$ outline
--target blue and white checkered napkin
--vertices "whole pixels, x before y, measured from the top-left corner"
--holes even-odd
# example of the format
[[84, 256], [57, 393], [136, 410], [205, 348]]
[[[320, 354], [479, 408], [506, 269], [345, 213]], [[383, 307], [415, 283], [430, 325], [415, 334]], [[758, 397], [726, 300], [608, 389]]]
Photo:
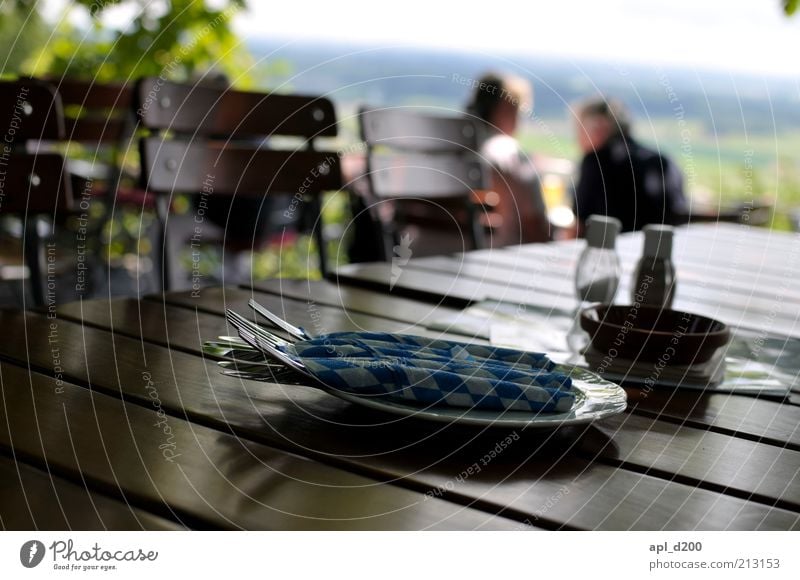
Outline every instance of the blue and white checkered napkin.
[[570, 377], [552, 370], [555, 365], [544, 354], [404, 335], [381, 333], [336, 333], [297, 343], [286, 348], [286, 352], [301, 361], [308, 371], [329, 387], [360, 396], [373, 396], [427, 405], [440, 405], [472, 409], [556, 412], [570, 410], [575, 399]]
[[295, 355], [313, 357], [328, 357], [332, 356], [365, 357], [388, 356], [425, 358], [430, 359], [483, 361], [488, 364], [495, 364], [519, 366], [524, 369], [537, 368], [552, 370], [555, 365], [544, 353], [527, 352], [501, 347], [478, 345], [467, 343], [409, 335], [372, 332], [337, 332], [294, 344]]

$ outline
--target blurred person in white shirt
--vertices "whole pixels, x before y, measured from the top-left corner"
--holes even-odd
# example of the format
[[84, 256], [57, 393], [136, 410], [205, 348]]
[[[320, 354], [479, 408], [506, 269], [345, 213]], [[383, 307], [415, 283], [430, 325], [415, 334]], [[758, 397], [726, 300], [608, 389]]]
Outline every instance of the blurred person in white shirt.
[[467, 111], [482, 125], [482, 138], [480, 153], [491, 169], [490, 188], [498, 194], [497, 204], [494, 208], [500, 219], [493, 231], [492, 246], [498, 246], [549, 241], [551, 234], [545, 207], [539, 175], [528, 154], [522, 150], [515, 136], [521, 113], [532, 111], [533, 93], [530, 82], [514, 75], [489, 73], [475, 83], [476, 87]]

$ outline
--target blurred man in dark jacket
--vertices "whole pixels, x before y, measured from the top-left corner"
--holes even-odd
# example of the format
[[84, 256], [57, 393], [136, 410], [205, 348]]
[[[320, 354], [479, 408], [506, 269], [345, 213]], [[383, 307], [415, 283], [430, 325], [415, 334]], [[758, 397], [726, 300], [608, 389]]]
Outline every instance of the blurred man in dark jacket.
[[622, 231], [635, 231], [650, 223], [676, 225], [685, 221], [688, 210], [683, 188], [683, 174], [671, 160], [657, 152], [643, 146], [630, 136], [629, 116], [620, 102], [599, 97], [586, 101], [579, 106], [577, 112], [577, 125], [578, 139], [583, 155], [575, 194], [575, 212], [578, 218], [579, 233], [584, 222], [592, 213], [617, 217], [622, 223]]

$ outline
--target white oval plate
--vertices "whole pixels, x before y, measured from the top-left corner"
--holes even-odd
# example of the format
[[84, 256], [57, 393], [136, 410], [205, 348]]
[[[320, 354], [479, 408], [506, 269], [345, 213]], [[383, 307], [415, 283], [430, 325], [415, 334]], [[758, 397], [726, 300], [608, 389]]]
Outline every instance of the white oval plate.
[[582, 368], [565, 365], [557, 365], [555, 369], [572, 377], [574, 387], [577, 391], [575, 403], [570, 411], [557, 413], [526, 412], [520, 411], [495, 411], [464, 409], [449, 407], [419, 407], [377, 398], [368, 398], [328, 389], [327, 391], [344, 400], [370, 408], [400, 415], [441, 422], [452, 422], [476, 426], [543, 429], [552, 429], [563, 426], [585, 424], [619, 414], [625, 410], [627, 397], [625, 391], [617, 384], [604, 380], [598, 375]]

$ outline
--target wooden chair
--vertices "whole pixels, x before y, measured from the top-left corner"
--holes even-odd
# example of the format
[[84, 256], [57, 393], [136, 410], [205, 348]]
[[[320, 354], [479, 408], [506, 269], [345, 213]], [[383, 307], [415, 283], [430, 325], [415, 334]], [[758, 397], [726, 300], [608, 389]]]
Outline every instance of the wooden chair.
[[[167, 239], [168, 209], [172, 196], [179, 193], [192, 194], [202, 199], [217, 196], [241, 196], [259, 199], [274, 193], [293, 194], [293, 200], [287, 212], [309, 209], [313, 218], [321, 270], [326, 273], [327, 264], [321, 216], [321, 193], [341, 187], [338, 155], [316, 150], [313, 144], [318, 137], [334, 137], [337, 132], [335, 111], [331, 102], [323, 97], [244, 92], [219, 87], [170, 83], [158, 78], [146, 78], [139, 81], [134, 95], [138, 118], [152, 134], [140, 142], [143, 186], [158, 195], [157, 206], [164, 228], [162, 269], [165, 285], [169, 285], [170, 260]], [[269, 148], [275, 137], [299, 137], [300, 145], [286, 149]], [[226, 238], [236, 234], [236, 223], [225, 231]]]
[[[59, 152], [38, 152], [38, 144], [43, 141], [60, 141], [66, 136], [62, 105], [59, 96], [51, 85], [33, 80], [19, 81], [0, 81], [0, 147], [0, 215], [12, 215], [23, 220], [23, 259], [27, 267], [34, 305], [39, 306], [45, 305], [44, 250], [40, 233], [40, 216], [47, 216], [53, 220], [71, 210], [73, 205], [71, 186], [64, 170], [66, 160]], [[51, 297], [49, 288], [56, 258], [48, 251], [47, 265], [48, 301]]]
[[[154, 198], [138, 187], [138, 162], [125, 169], [123, 164], [135, 130], [135, 115], [131, 106], [133, 91], [128, 85], [99, 83], [89, 79], [47, 77], [42, 79], [20, 78], [15, 82], [37, 87], [37, 94], [41, 94], [43, 110], [48, 99], [55, 99], [52, 119], [59, 119], [60, 130], [37, 130], [26, 136], [25, 150], [32, 152], [61, 154], [65, 161], [65, 176], [75, 199], [73, 212], [64, 212], [64, 216], [72, 215], [80, 220], [81, 226], [90, 240], [98, 240], [115, 207], [124, 206], [137, 208], [154, 207]], [[97, 257], [96, 253], [87, 251], [86, 262], [89, 266]], [[80, 284], [82, 294], [92, 289], [87, 275], [85, 284]], [[101, 202], [102, 213], [90, 210], [90, 204]], [[43, 87], [47, 87], [45, 95], [41, 93]]]
[[373, 216], [381, 225], [386, 233], [382, 251], [384, 259], [389, 260], [398, 252], [418, 256], [481, 248], [484, 242], [481, 218], [483, 201], [487, 202], [485, 172], [478, 156], [478, 129], [472, 120], [465, 118], [431, 116], [404, 109], [361, 108], [359, 115], [361, 137], [367, 148], [365, 178]]

